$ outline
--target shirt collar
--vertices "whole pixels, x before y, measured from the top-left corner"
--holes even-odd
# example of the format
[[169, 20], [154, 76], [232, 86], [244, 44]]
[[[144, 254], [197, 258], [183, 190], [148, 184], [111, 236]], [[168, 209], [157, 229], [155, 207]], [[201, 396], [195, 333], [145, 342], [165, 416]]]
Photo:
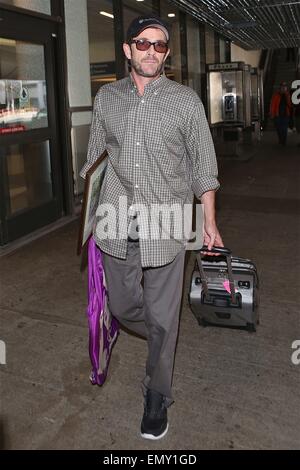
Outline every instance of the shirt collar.
[[[163, 86], [163, 85], [167, 79], [167, 78], [163, 72], [158, 78], [150, 82], [144, 87], [145, 93], [148, 93], [152, 91], [156, 91]], [[137, 90], [137, 88], [133, 78], [131, 74], [129, 74], [129, 80], [130, 86], [132, 90]]]

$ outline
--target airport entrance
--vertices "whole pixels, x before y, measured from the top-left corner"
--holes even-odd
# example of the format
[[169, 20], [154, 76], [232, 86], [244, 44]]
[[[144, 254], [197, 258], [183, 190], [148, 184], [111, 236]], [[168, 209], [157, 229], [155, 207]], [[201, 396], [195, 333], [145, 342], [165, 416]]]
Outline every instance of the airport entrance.
[[55, 22], [34, 16], [25, 18], [21, 13], [0, 9], [0, 244], [4, 245], [55, 221], [63, 215], [61, 160], [58, 129], [57, 80], [55, 61], [55, 52], [58, 26]]

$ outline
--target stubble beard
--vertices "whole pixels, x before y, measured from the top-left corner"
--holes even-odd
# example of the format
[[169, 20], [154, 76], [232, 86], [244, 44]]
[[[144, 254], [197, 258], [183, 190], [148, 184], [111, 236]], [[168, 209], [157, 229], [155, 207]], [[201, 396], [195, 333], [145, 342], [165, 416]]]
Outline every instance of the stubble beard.
[[142, 67], [142, 65], [133, 59], [131, 59], [131, 66], [135, 71], [138, 75], [145, 77], [152, 78], [150, 77], [155, 77], [161, 74], [164, 68], [164, 62], [163, 62], [157, 66], [156, 70], [153, 72], [145, 72]]

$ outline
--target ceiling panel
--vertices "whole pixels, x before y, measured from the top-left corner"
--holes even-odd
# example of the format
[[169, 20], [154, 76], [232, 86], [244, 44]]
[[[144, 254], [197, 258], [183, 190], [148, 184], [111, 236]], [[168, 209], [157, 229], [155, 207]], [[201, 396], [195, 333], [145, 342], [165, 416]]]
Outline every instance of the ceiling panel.
[[197, 18], [220, 32], [227, 38], [231, 39], [246, 49], [268, 49], [290, 47], [300, 47], [300, 1], [286, 0], [173, 0], [177, 5]]

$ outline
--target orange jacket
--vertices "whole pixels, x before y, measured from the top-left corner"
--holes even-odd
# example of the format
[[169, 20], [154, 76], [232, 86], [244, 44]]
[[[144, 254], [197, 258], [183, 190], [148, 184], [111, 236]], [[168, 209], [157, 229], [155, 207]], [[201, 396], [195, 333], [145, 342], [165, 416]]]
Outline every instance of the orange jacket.
[[[270, 114], [271, 118], [278, 117], [279, 115], [279, 110], [280, 102], [282, 94], [279, 92], [277, 92], [273, 94], [271, 101], [270, 110]], [[292, 108], [291, 97], [290, 99], [290, 95], [287, 91], [287, 93], [285, 93], [287, 105], [286, 108], [286, 115], [289, 116], [291, 115]]]

